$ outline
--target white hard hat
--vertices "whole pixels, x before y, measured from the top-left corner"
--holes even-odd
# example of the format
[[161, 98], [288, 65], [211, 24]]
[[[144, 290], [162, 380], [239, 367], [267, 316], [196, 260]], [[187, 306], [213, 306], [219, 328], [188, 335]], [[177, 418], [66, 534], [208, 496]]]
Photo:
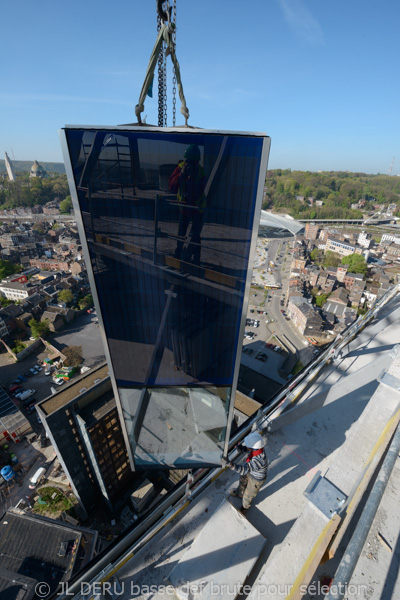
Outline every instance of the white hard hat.
[[248, 435], [244, 438], [243, 443], [247, 448], [249, 448], [257, 450], [263, 448], [264, 445], [263, 440], [260, 434], [253, 432]]

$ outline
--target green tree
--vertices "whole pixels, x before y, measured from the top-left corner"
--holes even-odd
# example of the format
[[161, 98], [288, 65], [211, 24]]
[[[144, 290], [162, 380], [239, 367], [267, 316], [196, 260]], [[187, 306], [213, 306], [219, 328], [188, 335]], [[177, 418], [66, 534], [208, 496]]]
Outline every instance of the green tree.
[[357, 273], [365, 275], [368, 271], [368, 267], [366, 262], [363, 256], [359, 254], [352, 254], [342, 258], [342, 264], [348, 266], [348, 271], [352, 273]]
[[26, 348], [26, 344], [23, 343], [19, 340], [18, 339], [15, 343], [14, 348], [13, 346], [12, 351], [16, 354], [20, 353], [20, 352]]
[[29, 327], [31, 328], [32, 336], [37, 340], [40, 336], [41, 337], [45, 338], [50, 332], [49, 322], [48, 319], [43, 319], [45, 320], [39, 322], [32, 318], [28, 323]]
[[74, 299], [74, 296], [70, 289], [65, 289], [58, 293], [58, 300], [63, 303], [67, 305], [72, 303]]
[[323, 250], [316, 248], [314, 248], [310, 254], [311, 260], [314, 262], [320, 262], [323, 256]]
[[82, 352], [82, 346], [71, 346], [64, 349], [63, 353], [66, 358], [63, 362], [64, 366], [74, 367], [78, 367], [83, 361]]
[[318, 286], [314, 286], [311, 290], [311, 293], [314, 298], [319, 294], [319, 290]]
[[91, 307], [93, 304], [93, 298], [91, 294], [89, 294], [87, 295], [79, 301], [79, 308], [82, 309], [89, 307]]
[[60, 213], [63, 214], [69, 214], [72, 208], [72, 203], [70, 195], [65, 198], [65, 200], [61, 201], [60, 206]]
[[340, 264], [341, 260], [340, 259], [334, 252], [328, 251], [327, 251], [325, 255], [324, 262], [324, 266], [327, 267], [331, 266], [336, 267]]
[[317, 306], [321, 307], [325, 304], [326, 300], [327, 302], [328, 294], [322, 293], [320, 295], [316, 296], [316, 300], [315, 298], [316, 304]]
[[12, 301], [0, 295], [0, 306], [3, 307], [9, 306], [9, 305], [13, 303]]
[[21, 272], [23, 268], [19, 265], [17, 265], [10, 261], [6, 260], [1, 260], [0, 258], [0, 279], [2, 279], [10, 275]]

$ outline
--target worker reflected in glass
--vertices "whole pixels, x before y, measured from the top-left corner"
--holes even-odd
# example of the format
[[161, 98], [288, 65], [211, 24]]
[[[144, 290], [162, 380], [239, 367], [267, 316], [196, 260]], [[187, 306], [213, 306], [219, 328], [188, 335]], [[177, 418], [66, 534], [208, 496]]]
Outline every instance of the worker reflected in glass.
[[[176, 167], [169, 179], [169, 188], [171, 192], [177, 194], [177, 198], [179, 214], [178, 240], [176, 249], [174, 253], [175, 258], [181, 259], [199, 265], [200, 263], [201, 240], [200, 238], [206, 204], [206, 198], [204, 193], [205, 187], [205, 179], [204, 170], [200, 162], [201, 155], [199, 146], [195, 144], [191, 144], [185, 151], [184, 158]], [[184, 250], [184, 246], [190, 222], [192, 224], [190, 235], [190, 241]]]

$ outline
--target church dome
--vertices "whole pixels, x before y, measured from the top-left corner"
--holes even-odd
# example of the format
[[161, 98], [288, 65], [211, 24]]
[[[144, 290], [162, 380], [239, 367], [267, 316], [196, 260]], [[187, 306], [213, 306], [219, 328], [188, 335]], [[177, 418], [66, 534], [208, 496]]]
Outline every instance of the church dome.
[[33, 177], [46, 177], [47, 175], [46, 171], [43, 168], [39, 163], [38, 163], [36, 159], [30, 170], [30, 176]]

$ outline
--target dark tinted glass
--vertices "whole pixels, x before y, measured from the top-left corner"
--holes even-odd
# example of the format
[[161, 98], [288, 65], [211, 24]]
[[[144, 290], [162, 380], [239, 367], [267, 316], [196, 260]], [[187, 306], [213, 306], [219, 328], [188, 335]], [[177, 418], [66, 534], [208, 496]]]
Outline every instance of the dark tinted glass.
[[119, 131], [66, 129], [66, 136], [97, 294], [114, 373], [136, 464], [145, 467], [158, 463], [178, 467], [218, 462], [227, 429], [227, 418], [239, 339], [263, 141], [261, 137], [133, 130]]
[[204, 384], [229, 385], [232, 381], [253, 223], [255, 199], [263, 139], [257, 138], [126, 132], [113, 133], [70, 130], [67, 136], [96, 285], [115, 375], [118, 385], [179, 385]]

